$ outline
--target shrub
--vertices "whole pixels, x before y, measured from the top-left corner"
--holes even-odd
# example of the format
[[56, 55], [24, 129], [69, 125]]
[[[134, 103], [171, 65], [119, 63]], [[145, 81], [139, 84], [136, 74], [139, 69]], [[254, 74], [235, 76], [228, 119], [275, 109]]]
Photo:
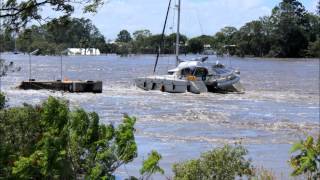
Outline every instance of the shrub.
[[307, 176], [308, 179], [320, 179], [320, 136], [319, 134], [318, 139], [315, 143], [313, 138], [312, 136], [308, 136], [305, 141], [301, 141], [297, 143], [294, 144], [291, 149], [291, 153], [293, 153], [289, 162], [291, 166], [293, 169], [292, 176], [298, 176], [303, 174]]
[[143, 162], [143, 166], [140, 170], [140, 175], [141, 173], [142, 177], [141, 179], [145, 179], [143, 178], [149, 179], [152, 174], [161, 173], [159, 174], [164, 174], [164, 170], [159, 166], [159, 162], [162, 158], [162, 157], [158, 152], [153, 150], [149, 155], [149, 157], [145, 160]]
[[125, 115], [122, 123], [117, 127], [99, 124], [99, 116], [95, 113], [88, 113], [81, 109], [71, 111], [66, 101], [49, 97], [49, 99], [39, 106], [24, 105], [23, 107], [11, 108], [4, 110], [0, 110], [0, 177], [6, 179], [73, 179], [77, 178], [96, 179], [102, 178], [111, 179], [115, 178], [113, 174], [117, 168], [124, 164], [131, 162], [137, 155], [137, 148], [134, 136], [134, 126], [136, 119]]
[[234, 179], [239, 176], [245, 176], [243, 175], [252, 176], [252, 168], [250, 160], [246, 160], [244, 156], [247, 155], [247, 151], [243, 146], [237, 145], [233, 147], [228, 145], [221, 148], [217, 148], [211, 151], [202, 154], [199, 159], [191, 160], [178, 164], [174, 164], [173, 169], [174, 175], [174, 179], [179, 180], [194, 180], [221, 179], [228, 180]]

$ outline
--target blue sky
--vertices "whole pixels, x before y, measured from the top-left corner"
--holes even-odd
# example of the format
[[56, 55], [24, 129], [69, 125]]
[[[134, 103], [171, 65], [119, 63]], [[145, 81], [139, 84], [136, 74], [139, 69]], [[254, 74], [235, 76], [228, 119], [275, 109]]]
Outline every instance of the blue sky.
[[[260, 16], [269, 15], [273, 7], [278, 4], [281, 0], [182, 0], [181, 25], [181, 33], [185, 34], [190, 37], [196, 36], [204, 34], [212, 35], [225, 26], [234, 26], [238, 28], [247, 22], [259, 18]], [[155, 34], [161, 32], [168, 0], [108, 0], [98, 11], [98, 13], [93, 15], [83, 15], [80, 10], [76, 11], [74, 16], [79, 17], [86, 17], [91, 19], [101, 32], [108, 39], [115, 39], [120, 30], [125, 29], [132, 33], [136, 30], [143, 29], [148, 29]], [[304, 5], [308, 11], [315, 12], [317, 0], [300, 0]], [[175, 22], [173, 20], [173, 13], [171, 13], [169, 18], [168, 27], [172, 26], [175, 28]], [[167, 33], [173, 32], [173, 29], [168, 28]], [[178, 0], [172, 0], [173, 3]]]

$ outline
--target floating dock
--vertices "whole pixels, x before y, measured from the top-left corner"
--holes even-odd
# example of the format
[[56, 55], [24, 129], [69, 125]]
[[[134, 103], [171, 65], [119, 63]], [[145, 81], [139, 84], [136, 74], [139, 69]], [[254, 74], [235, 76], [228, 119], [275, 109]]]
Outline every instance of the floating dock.
[[83, 93], [87, 92], [96, 93], [102, 93], [102, 81], [59, 81], [61, 80], [55, 81], [39, 81], [32, 80], [28, 81], [23, 81], [18, 87], [18, 88], [26, 90], [30, 89], [37, 90], [43, 89], [60, 91], [64, 91], [74, 93]]

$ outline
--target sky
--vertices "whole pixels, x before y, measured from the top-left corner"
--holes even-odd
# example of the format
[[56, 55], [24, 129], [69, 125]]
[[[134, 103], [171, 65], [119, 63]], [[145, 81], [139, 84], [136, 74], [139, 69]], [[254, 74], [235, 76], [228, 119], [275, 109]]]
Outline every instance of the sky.
[[[226, 26], [232, 26], [239, 28], [247, 22], [257, 19], [262, 16], [266, 15], [270, 15], [272, 8], [278, 4], [281, 0], [181, 0], [181, 33], [186, 35], [189, 37], [193, 37], [205, 34], [212, 35], [219, 31], [222, 28]], [[97, 14], [82, 14], [81, 8], [77, 8], [73, 17], [85, 17], [91, 19], [93, 23], [107, 39], [114, 40], [121, 29], [125, 29], [132, 33], [137, 30], [148, 29], [154, 34], [161, 33], [164, 21], [166, 10], [169, 0], [108, 0], [103, 6], [99, 8]], [[167, 29], [166, 33], [171, 33], [176, 31], [176, 14], [174, 10], [174, 6], [172, 6], [169, 17]], [[317, 0], [300, 0], [309, 12], [315, 12], [316, 8]], [[178, 0], [172, 0], [174, 5]]]

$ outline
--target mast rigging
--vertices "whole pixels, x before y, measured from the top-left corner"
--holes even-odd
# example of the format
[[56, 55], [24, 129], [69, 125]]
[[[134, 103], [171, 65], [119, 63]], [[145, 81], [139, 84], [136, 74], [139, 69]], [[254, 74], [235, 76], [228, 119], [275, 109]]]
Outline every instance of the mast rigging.
[[159, 58], [161, 51], [161, 47], [163, 46], [164, 42], [164, 38], [165, 30], [167, 22], [168, 17], [171, 4], [171, 0], [169, 0], [168, 8], [167, 9], [166, 16], [163, 28], [163, 31], [162, 32], [160, 45], [159, 45], [156, 59], [154, 67], [153, 74], [155, 73]]

